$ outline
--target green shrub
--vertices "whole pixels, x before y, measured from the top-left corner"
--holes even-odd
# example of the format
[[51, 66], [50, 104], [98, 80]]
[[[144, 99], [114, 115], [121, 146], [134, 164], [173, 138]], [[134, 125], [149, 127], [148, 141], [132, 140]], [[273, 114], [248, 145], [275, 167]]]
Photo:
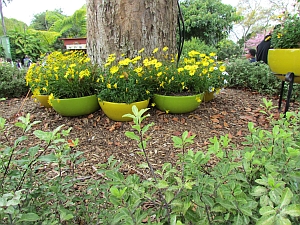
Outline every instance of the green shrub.
[[225, 40], [220, 41], [217, 46], [217, 55], [219, 60], [232, 59], [239, 57], [242, 55], [242, 49], [239, 45], [235, 43], [231, 40], [229, 40], [225, 39]]
[[216, 53], [217, 51], [217, 49], [211, 46], [206, 45], [205, 43], [198, 38], [192, 38], [191, 40], [187, 41], [184, 42], [184, 44], [182, 54], [183, 57], [188, 57], [188, 53], [193, 50], [209, 55], [209, 53], [214, 52]]
[[0, 65], [0, 98], [3, 97], [11, 98], [14, 97], [19, 97], [24, 96], [28, 92], [28, 88], [26, 85], [25, 78], [26, 70], [20, 70], [16, 67], [14, 67], [10, 64], [6, 63], [4, 63]]
[[[264, 99], [265, 112], [272, 126], [271, 130], [265, 130], [255, 127], [253, 123], [249, 123], [248, 127], [251, 134], [247, 136], [242, 148], [238, 149], [231, 145], [228, 136], [210, 138], [211, 143], [206, 151], [197, 151], [188, 149], [195, 136], [185, 131], [181, 137], [173, 136], [174, 148], [179, 148], [182, 152], [176, 165], [167, 163], [155, 171], [148, 157], [146, 132], [155, 124], [143, 124], [147, 109], [139, 111], [134, 105], [132, 115], [124, 115], [133, 118], [133, 131], [126, 131], [126, 136], [136, 141], [146, 162], [138, 166], [145, 169], [144, 177], [134, 174], [125, 175], [120, 171], [121, 163], [111, 157], [105, 164], [95, 165], [99, 179], [82, 178], [75, 171], [77, 165], [83, 161], [80, 151], [76, 151], [78, 140], [68, 140], [67, 137], [71, 129], [62, 130], [62, 125], [51, 132], [37, 130], [32, 133], [40, 140], [32, 145], [30, 130], [37, 122], [30, 123], [30, 115], [23, 117], [15, 125], [21, 129], [20, 137], [13, 141], [7, 141], [12, 128], [7, 127], [5, 119], [0, 118], [0, 148], [2, 152], [0, 159], [0, 219], [3, 224], [127, 224], [139, 225], [143, 223], [160, 225], [173, 224], [300, 224], [300, 192], [299, 188], [300, 178], [300, 128], [300, 113], [288, 112], [277, 121], [272, 119], [270, 111], [273, 103]], [[48, 168], [55, 172], [51, 178]], [[213, 159], [215, 162], [213, 166], [207, 164]]]
[[270, 67], [266, 64], [258, 62], [252, 63], [245, 59], [237, 59], [227, 64], [226, 70], [229, 74], [228, 81], [230, 87], [247, 88], [257, 91], [264, 94], [268, 94], [272, 95], [279, 94], [280, 86], [281, 83], [279, 79], [275, 77], [269, 68]]

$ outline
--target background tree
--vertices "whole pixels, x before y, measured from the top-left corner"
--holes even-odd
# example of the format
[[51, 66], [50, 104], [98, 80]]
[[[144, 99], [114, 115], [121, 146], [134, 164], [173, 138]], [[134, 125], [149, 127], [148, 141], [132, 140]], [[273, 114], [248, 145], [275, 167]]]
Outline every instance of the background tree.
[[[234, 27], [236, 38], [240, 40], [239, 43], [244, 43], [244, 48], [249, 47], [253, 47], [257, 45], [261, 41], [265, 35], [269, 33], [278, 22], [275, 22], [278, 20], [278, 16], [283, 13], [294, 13], [296, 8], [292, 6], [296, 3], [296, 0], [271, 0], [267, 1], [255, 0], [239, 0], [237, 7], [237, 12], [242, 18]], [[259, 40], [257, 39], [263, 37]], [[249, 41], [247, 40], [252, 39]]]
[[6, 4], [11, 2], [13, 0], [0, 0], [0, 11], [1, 19], [2, 27], [4, 35], [6, 35], [6, 29], [4, 20], [3, 11], [3, 5], [7, 6], [6, 5]]
[[204, 42], [209, 45], [216, 45], [221, 40], [228, 37], [228, 35], [232, 28], [234, 22], [238, 21], [241, 18], [235, 13], [235, 9], [230, 5], [223, 4], [220, 0], [186, 0], [180, 3], [182, 10], [185, 22], [186, 30], [186, 39], [188, 40], [193, 37], [197, 37]]
[[61, 20], [67, 16], [65, 14], [64, 16], [61, 9], [56, 9], [53, 11], [47, 11], [37, 14], [34, 15], [34, 19], [32, 21], [30, 25], [30, 28], [32, 28], [36, 30], [45, 30], [45, 31], [49, 30], [52, 25], [58, 20]]
[[87, 51], [92, 60], [97, 63], [102, 64], [106, 57], [112, 53], [125, 53], [126, 56], [130, 57], [134, 50], [139, 50], [145, 47], [145, 54], [150, 55], [154, 48], [162, 48], [167, 45], [171, 53], [176, 53], [176, 39], [177, 17], [178, 9], [177, 4], [177, 0], [145, 0], [141, 1], [123, 0], [109, 0], [105, 1], [97, 0], [87, 0], [87, 45], [88, 43]]
[[55, 21], [49, 30], [50, 31], [60, 32], [62, 35], [62, 37], [74, 37], [72, 38], [79, 37], [86, 37], [86, 31], [87, 33], [86, 26], [87, 23], [86, 18], [86, 6], [84, 5], [83, 7], [78, 10], [75, 11], [73, 15], [66, 17], [64, 17], [60, 19]]
[[[28, 27], [28, 25], [24, 22], [17, 20], [13, 18], [5, 18], [4, 16], [4, 20], [6, 29], [6, 33], [9, 33], [11, 31], [24, 32]], [[3, 30], [4, 29], [1, 29], [0, 32], [0, 36], [4, 35]], [[2, 24], [1, 27], [2, 28]]]
[[26, 55], [30, 56], [33, 61], [37, 61], [39, 59], [40, 55], [44, 53], [48, 50], [45, 45], [43, 45], [39, 36], [35, 33], [31, 33], [27, 31], [28, 32], [23, 32], [21, 33], [17, 32], [13, 32], [9, 35], [10, 39], [12, 57], [15, 61], [15, 59], [20, 59], [20, 60]]

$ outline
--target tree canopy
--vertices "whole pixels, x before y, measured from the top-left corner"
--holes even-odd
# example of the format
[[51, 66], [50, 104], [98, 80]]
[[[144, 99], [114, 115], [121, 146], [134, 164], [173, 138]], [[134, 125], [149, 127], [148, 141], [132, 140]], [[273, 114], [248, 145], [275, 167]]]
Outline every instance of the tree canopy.
[[185, 22], [186, 30], [186, 39], [190, 39], [193, 37], [197, 37], [202, 40], [207, 44], [211, 45], [215, 45], [221, 40], [227, 37], [233, 26], [233, 23], [238, 21], [240, 18], [236, 13], [235, 8], [230, 5], [223, 4], [220, 0], [186, 0], [180, 3], [183, 14]]

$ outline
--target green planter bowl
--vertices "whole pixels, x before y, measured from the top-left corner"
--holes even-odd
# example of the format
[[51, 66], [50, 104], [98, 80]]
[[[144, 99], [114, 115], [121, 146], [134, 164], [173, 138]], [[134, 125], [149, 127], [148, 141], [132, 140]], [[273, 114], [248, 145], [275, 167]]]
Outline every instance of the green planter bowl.
[[129, 104], [123, 103], [116, 103], [112, 102], [102, 101], [99, 99], [98, 99], [100, 107], [107, 117], [115, 121], [125, 122], [126, 121], [130, 121], [133, 119], [131, 118], [125, 117], [121, 117], [125, 114], [133, 114], [132, 110], [132, 106], [135, 105], [138, 109], [139, 110], [147, 108], [148, 104], [149, 104], [149, 100], [146, 100]]
[[158, 109], [162, 111], [167, 111], [165, 112], [176, 114], [192, 112], [192, 111], [196, 110], [203, 100], [204, 94], [200, 94], [187, 96], [169, 96], [157, 94], [154, 94], [153, 101]]
[[98, 102], [97, 96], [96, 95], [92, 95], [92, 96], [81, 97], [77, 98], [59, 99], [55, 99], [51, 100], [51, 103], [54, 110], [58, 113], [63, 116], [80, 116], [90, 114], [100, 109]]

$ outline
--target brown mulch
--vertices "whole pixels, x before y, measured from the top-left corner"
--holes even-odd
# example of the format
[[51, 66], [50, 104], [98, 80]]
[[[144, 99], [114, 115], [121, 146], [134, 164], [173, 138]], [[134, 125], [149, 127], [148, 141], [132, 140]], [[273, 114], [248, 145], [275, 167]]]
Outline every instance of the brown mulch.
[[[147, 123], [153, 122], [156, 124], [149, 130], [148, 134], [151, 138], [148, 143], [147, 149], [151, 161], [156, 168], [165, 162], [169, 162], [173, 163], [177, 161], [176, 155], [182, 151], [173, 147], [172, 136], [180, 136], [185, 130], [196, 135], [195, 142], [190, 148], [196, 150], [205, 150], [209, 143], [209, 138], [228, 134], [237, 149], [241, 146], [241, 142], [248, 133], [247, 125], [250, 120], [257, 125], [262, 127], [269, 128], [269, 123], [266, 116], [259, 112], [261, 110], [262, 98], [266, 98], [273, 101], [276, 107], [279, 99], [261, 95], [255, 92], [233, 89], [224, 89], [216, 98], [209, 102], [203, 103], [193, 112], [185, 114], [167, 114], [152, 107], [148, 112], [152, 115], [147, 119]], [[133, 122], [116, 122], [107, 118], [101, 110], [89, 115], [78, 117], [63, 117], [58, 114], [52, 109], [47, 109], [42, 107], [31, 98], [24, 99], [9, 99], [4, 101], [0, 101], [0, 116], [6, 118], [9, 124], [15, 123], [17, 115], [23, 115], [30, 113], [32, 121], [36, 120], [42, 121], [33, 128], [46, 131], [50, 131], [63, 124], [65, 129], [72, 127], [70, 135], [70, 139], [79, 138], [79, 145], [77, 149], [84, 152], [84, 156], [86, 160], [80, 168], [82, 175], [92, 176], [95, 172], [95, 166], [99, 163], [106, 162], [109, 156], [113, 155], [117, 159], [124, 162], [122, 167], [125, 173], [141, 173], [136, 165], [144, 161], [143, 156], [141, 155], [136, 143], [125, 136], [125, 131], [132, 131], [131, 126]], [[290, 110], [298, 111], [299, 103], [291, 103]], [[11, 133], [10, 138], [14, 138], [15, 133]], [[276, 114], [277, 108], [272, 111]]]

